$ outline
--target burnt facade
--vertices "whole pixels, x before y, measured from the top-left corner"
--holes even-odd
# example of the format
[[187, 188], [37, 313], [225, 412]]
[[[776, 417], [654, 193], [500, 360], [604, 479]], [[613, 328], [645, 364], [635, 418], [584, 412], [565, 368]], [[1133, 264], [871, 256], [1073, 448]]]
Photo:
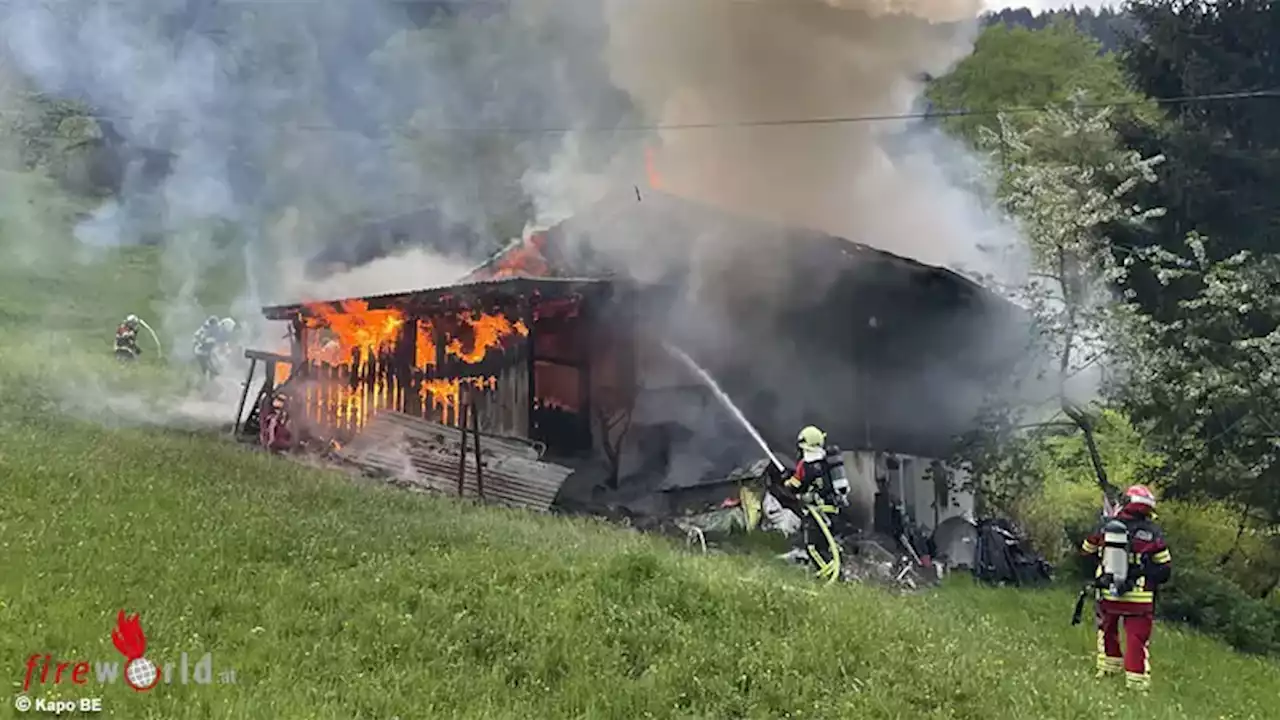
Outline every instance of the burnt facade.
[[630, 378], [619, 378], [615, 347], [627, 345], [628, 327], [624, 289], [606, 281], [511, 278], [401, 294], [264, 308], [266, 318], [289, 324], [288, 364], [282, 362], [268, 382], [285, 392], [306, 434], [344, 443], [360, 431], [380, 409], [395, 411], [458, 427], [465, 407], [476, 415], [481, 433], [527, 438], [544, 444], [551, 456], [575, 456], [594, 450], [593, 417], [607, 409], [610, 383], [630, 384]]

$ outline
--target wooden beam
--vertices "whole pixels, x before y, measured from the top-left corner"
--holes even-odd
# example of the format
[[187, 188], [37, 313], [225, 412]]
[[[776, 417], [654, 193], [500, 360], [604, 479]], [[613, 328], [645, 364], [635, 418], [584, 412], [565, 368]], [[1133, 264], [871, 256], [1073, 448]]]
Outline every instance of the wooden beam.
[[457, 493], [459, 498], [463, 496], [464, 488], [467, 436], [468, 429], [467, 425], [468, 411], [468, 405], [464, 397], [468, 392], [464, 389], [459, 392], [457, 413], [459, 413], [460, 445]]
[[444, 354], [442, 348], [438, 344], [438, 360], [437, 364], [426, 369], [421, 375], [427, 379], [452, 379], [470, 376], [487, 376], [500, 374], [504, 370], [521, 362], [523, 358], [514, 348], [507, 352], [491, 352], [479, 362], [473, 364], [464, 362], [460, 360], [440, 360], [439, 356]]
[[[484, 488], [481, 458], [480, 431], [478, 414], [473, 399], [470, 403], [470, 410], [473, 434], [474, 450], [476, 467], [477, 485], [477, 494], [482, 500], [484, 497]], [[465, 444], [462, 448], [462, 454], [465, 455]], [[472, 393], [468, 392], [468, 398], [473, 397]]]
[[252, 360], [259, 360], [267, 363], [276, 362], [281, 362], [293, 365], [296, 361], [294, 357], [287, 355], [249, 349], [244, 350], [244, 358]]
[[[232, 433], [233, 437], [238, 437], [242, 422], [243, 412], [247, 397], [252, 381], [258, 359], [250, 356], [251, 362], [239, 401]], [[250, 351], [246, 351], [247, 358]], [[273, 367], [272, 363], [267, 367]]]

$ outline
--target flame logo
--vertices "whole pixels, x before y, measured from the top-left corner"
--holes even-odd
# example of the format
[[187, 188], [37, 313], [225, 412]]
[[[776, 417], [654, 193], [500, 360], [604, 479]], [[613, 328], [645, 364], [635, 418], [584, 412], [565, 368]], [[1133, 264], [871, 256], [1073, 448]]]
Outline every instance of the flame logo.
[[118, 615], [116, 627], [111, 632], [112, 641], [117, 650], [123, 654], [127, 661], [125, 668], [125, 682], [136, 691], [140, 692], [150, 690], [160, 681], [160, 669], [152, 662], [144, 657], [146, 646], [146, 638], [140, 624], [139, 613], [126, 618], [125, 610], [121, 610]]

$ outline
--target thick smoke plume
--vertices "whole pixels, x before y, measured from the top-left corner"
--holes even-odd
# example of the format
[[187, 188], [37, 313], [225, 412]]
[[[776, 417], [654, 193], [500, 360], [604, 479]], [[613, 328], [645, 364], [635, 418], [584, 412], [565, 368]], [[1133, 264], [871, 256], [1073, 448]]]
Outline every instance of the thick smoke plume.
[[[132, 311], [152, 321], [173, 361], [190, 362], [193, 332], [207, 315], [238, 318], [250, 345], [277, 346], [280, 329], [260, 327], [262, 304], [409, 289], [450, 281], [522, 229], [528, 203], [518, 179], [557, 148], [561, 137], [507, 132], [502, 128], [562, 126], [578, 118], [607, 124], [629, 110], [626, 95], [611, 86], [599, 60], [603, 25], [596, 5], [576, 2], [552, 13], [529, 15], [500, 3], [406, 3], [390, 0], [315, 2], [247, 2], [209, 0], [61, 3], [13, 0], [0, 7], [0, 88], [7, 120], [37, 94], [49, 101], [74, 101], [91, 113], [79, 152], [107, 170], [88, 195], [108, 190], [109, 200], [84, 199], [86, 212], [74, 229], [74, 250], [48, 243], [67, 229], [14, 202], [23, 231], [7, 238], [6, 256], [56, 276], [55, 263], [94, 265], [122, 247], [147, 243], [161, 248], [158, 300], [134, 305], [147, 293], [123, 287], [117, 299], [95, 299], [112, 313], [89, 346], [108, 354], [113, 323]], [[26, 171], [31, 164], [19, 150], [34, 130], [56, 146], [68, 128], [56, 123], [5, 134], [5, 169]], [[68, 394], [103, 385], [68, 379]]]
[[[648, 202], [632, 183], [770, 223], [692, 238], [683, 226], [674, 233], [664, 210], [652, 212], [654, 227], [636, 227], [607, 213], [577, 219], [570, 240], [588, 243], [634, 274], [665, 275], [672, 264], [693, 264], [686, 290], [695, 300], [682, 303], [660, 332], [700, 345], [704, 358], [751, 357], [750, 377], [736, 378], [740, 401], [763, 409], [754, 414], [780, 429], [773, 441], [788, 442], [783, 433], [825, 416], [848, 418], [862, 412], [924, 437], [970, 419], [986, 389], [951, 357], [913, 356], [911, 367], [878, 369], [871, 389], [849, 353], [816, 353], [813, 347], [780, 348], [783, 331], [795, 331], [797, 305], [812, 306], [830, 289], [831, 276], [807, 271], [804, 251], [788, 245], [799, 227], [822, 231], [929, 264], [1014, 280], [1019, 269], [1006, 265], [1007, 254], [991, 253], [1020, 245], [1016, 232], [989, 210], [979, 160], [919, 116], [928, 111], [923, 96], [928, 77], [945, 74], [971, 52], [982, 4], [977, 0], [698, 0], [604, 0], [609, 35], [604, 55], [613, 82], [632, 96], [652, 133], [571, 136], [549, 172], [531, 172], [526, 186], [538, 201], [540, 225], [555, 222], [610, 193], [617, 202]], [[888, 318], [898, 344], [914, 333], [946, 346], [945, 336], [981, 333], [986, 329], [926, 326], [927, 318]], [[816, 312], [804, 318], [808, 332], [849, 335], [877, 319], [854, 316]], [[579, 161], [589, 150], [612, 145], [615, 164], [591, 186]], [[727, 442], [725, 429], [708, 421], [686, 445], [698, 459]], [[857, 350], [865, 363], [879, 351], [874, 341]], [[750, 314], [758, 331], [744, 338], [742, 319]], [[992, 335], [990, 344], [1017, 343]], [[863, 441], [842, 433], [843, 444]]]
[[[609, 40], [605, 54], [613, 81], [632, 96], [660, 130], [648, 175], [670, 192], [743, 213], [828, 232], [932, 264], [993, 270], [977, 250], [980, 243], [1008, 243], [1008, 235], [985, 214], [981, 200], [947, 174], [968, 162], [963, 151], [917, 121], [890, 117], [921, 112], [925, 77], [944, 74], [970, 52], [982, 4], [977, 0], [791, 0], [702, 0], [698, 2], [606, 0]], [[567, 183], [580, 176], [572, 161], [577, 153], [567, 153], [562, 173]], [[546, 204], [554, 212], [560, 198], [548, 198]], [[540, 189], [555, 185], [539, 175]], [[838, 122], [838, 118], [860, 118], [864, 121]]]
[[[968, 175], [968, 155], [917, 120], [822, 122], [839, 117], [891, 116], [921, 111], [924, 76], [942, 74], [970, 51], [980, 4], [974, 0], [861, 0], [532, 0], [517, 2], [237, 2], [206, 0], [70, 3], [12, 0], [0, 9], [5, 65], [34, 90], [91, 107], [98, 124], [85, 132], [118, 169], [110, 200], [94, 204], [76, 228], [77, 260], [92, 264], [121, 246], [145, 243], [161, 247], [160, 291], [149, 305], [112, 307], [115, 318], [134, 311], [155, 323], [173, 360], [190, 360], [192, 332], [207, 315], [232, 315], [248, 326], [251, 345], [279, 348], [281, 328], [257, 324], [261, 304], [400, 290], [448, 282], [529, 224], [545, 224], [582, 211], [604, 191], [644, 184], [650, 174], [669, 192], [739, 212], [826, 231], [922, 261], [984, 270], [979, 245], [1006, 242], [1009, 235], [986, 217], [981, 200], [952, 175]], [[626, 259], [651, 259], [657, 246], [645, 227], [595, 237]], [[721, 257], [753, 251], [751, 238], [720, 246]], [[39, 240], [9, 254], [20, 259], [41, 255]], [[697, 260], [709, 277], [721, 270], [713, 253]], [[69, 390], [106, 386], [70, 379]], [[100, 347], [108, 347], [111, 326], [104, 322]], [[234, 377], [224, 397], [239, 396]]]

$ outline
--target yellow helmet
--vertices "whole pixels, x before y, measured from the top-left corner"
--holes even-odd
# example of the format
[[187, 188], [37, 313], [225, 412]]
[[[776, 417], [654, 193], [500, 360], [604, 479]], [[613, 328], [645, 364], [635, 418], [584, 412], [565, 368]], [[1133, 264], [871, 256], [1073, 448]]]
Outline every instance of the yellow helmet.
[[826, 442], [826, 434], [818, 428], [814, 426], [805, 426], [799, 433], [797, 440], [797, 444], [802, 448], [825, 448]]

